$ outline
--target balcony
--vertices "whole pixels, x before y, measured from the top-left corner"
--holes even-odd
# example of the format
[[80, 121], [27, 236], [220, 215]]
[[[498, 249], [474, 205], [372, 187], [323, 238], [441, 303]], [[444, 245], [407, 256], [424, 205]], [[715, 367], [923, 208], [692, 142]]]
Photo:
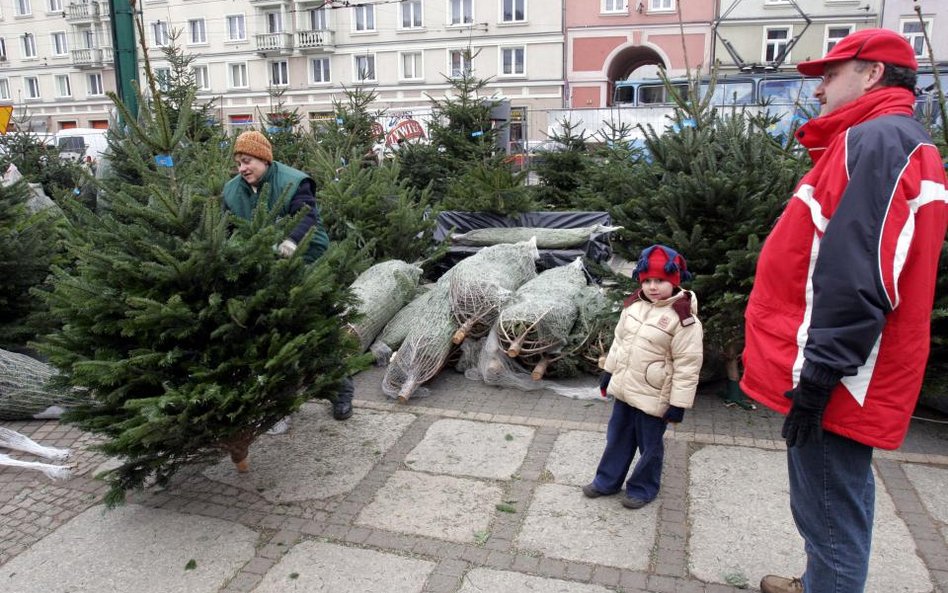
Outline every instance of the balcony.
[[81, 3], [72, 3], [68, 4], [65, 11], [67, 23], [73, 24], [88, 23], [98, 21], [109, 16], [108, 11], [108, 5], [104, 2], [85, 2]]
[[262, 55], [286, 55], [292, 53], [292, 35], [289, 33], [277, 33], [257, 34], [255, 37], [257, 52]]
[[78, 68], [98, 68], [102, 67], [103, 61], [103, 50], [96, 48], [86, 48], [84, 49], [75, 49], [71, 50], [72, 58], [72, 64]]
[[334, 31], [325, 29], [315, 30], [298, 31], [296, 34], [296, 47], [302, 54], [313, 53], [329, 53], [334, 52], [335, 48], [334, 39]]

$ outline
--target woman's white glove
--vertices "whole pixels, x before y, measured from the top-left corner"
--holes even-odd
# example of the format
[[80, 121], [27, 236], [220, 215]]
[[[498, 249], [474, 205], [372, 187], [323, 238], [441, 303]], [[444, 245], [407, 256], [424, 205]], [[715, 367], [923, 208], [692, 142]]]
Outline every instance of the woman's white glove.
[[293, 241], [288, 239], [280, 243], [278, 247], [278, 251], [281, 256], [285, 258], [291, 257], [295, 252], [297, 248], [297, 244]]

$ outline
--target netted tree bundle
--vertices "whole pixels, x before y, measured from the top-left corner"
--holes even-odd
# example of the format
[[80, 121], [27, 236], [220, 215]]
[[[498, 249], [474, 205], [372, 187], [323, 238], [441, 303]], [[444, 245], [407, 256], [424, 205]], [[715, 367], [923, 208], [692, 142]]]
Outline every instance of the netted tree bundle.
[[550, 228], [514, 227], [498, 227], [477, 229], [461, 234], [453, 234], [451, 238], [452, 242], [460, 245], [481, 246], [487, 246], [508, 243], [517, 243], [536, 238], [536, 247], [544, 249], [562, 249], [581, 246], [593, 238], [601, 234], [617, 231], [620, 227], [598, 224], [589, 226], [563, 229]]
[[586, 285], [586, 278], [581, 259], [577, 258], [573, 263], [547, 270], [521, 286], [510, 301], [501, 309], [497, 323], [498, 335], [503, 348], [511, 358], [521, 356], [534, 358], [542, 353], [559, 350], [567, 341], [571, 329], [576, 321], [578, 309], [577, 300], [578, 294]]
[[490, 246], [461, 261], [450, 270], [450, 284], [451, 307], [459, 328], [452, 341], [458, 345], [467, 337], [480, 337], [486, 334], [495, 321], [500, 309], [511, 297], [514, 291], [526, 282], [536, 277], [535, 261], [539, 256], [534, 238], [524, 242]]
[[584, 286], [576, 295], [577, 318], [559, 355], [550, 360], [550, 374], [559, 377], [569, 377], [584, 373], [598, 374], [612, 341], [615, 326], [618, 319], [618, 311], [613, 310], [614, 302], [605, 296], [601, 288], [594, 285]]
[[449, 291], [435, 287], [428, 294], [424, 309], [419, 308], [415, 323], [409, 330], [399, 348], [388, 365], [382, 384], [382, 390], [388, 397], [397, 398], [400, 403], [405, 403], [414, 395], [426, 395], [427, 391], [419, 387], [435, 376], [444, 366], [452, 348], [452, 337], [457, 328], [452, 311]]
[[[432, 300], [441, 299], [447, 299], [449, 288], [447, 283], [439, 283], [432, 286], [420, 286], [416, 295], [409, 303], [399, 310], [385, 326], [376, 338], [370, 348], [378, 366], [386, 366], [393, 353], [400, 346], [411, 328], [419, 322], [431, 307]], [[443, 293], [439, 296], [434, 293], [439, 290]]]
[[48, 382], [56, 373], [54, 368], [28, 356], [0, 349], [0, 420], [22, 420], [47, 415], [54, 417], [62, 410], [89, 400], [78, 394], [55, 388]]
[[351, 286], [352, 293], [358, 300], [357, 310], [359, 314], [359, 320], [350, 326], [351, 331], [357, 336], [363, 351], [369, 348], [373, 341], [391, 319], [414, 297], [422, 270], [418, 267], [399, 260], [388, 260], [374, 265], [358, 276]]

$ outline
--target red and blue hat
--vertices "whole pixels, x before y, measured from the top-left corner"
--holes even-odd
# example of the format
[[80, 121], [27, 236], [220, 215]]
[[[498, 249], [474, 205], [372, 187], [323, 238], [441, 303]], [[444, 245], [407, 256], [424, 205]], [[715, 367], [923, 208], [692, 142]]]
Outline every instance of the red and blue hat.
[[687, 269], [687, 265], [683, 256], [673, 249], [664, 245], [656, 244], [644, 249], [641, 254], [632, 273], [632, 278], [638, 282], [642, 282], [650, 278], [656, 278], [670, 282], [675, 286], [679, 286], [681, 282], [690, 280], [693, 276]]

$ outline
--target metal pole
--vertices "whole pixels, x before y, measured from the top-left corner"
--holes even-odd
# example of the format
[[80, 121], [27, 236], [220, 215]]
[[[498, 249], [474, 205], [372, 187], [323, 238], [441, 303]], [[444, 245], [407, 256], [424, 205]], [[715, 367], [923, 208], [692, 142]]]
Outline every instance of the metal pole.
[[138, 82], [138, 65], [134, 23], [134, 11], [130, 0], [108, 0], [110, 8], [110, 24], [113, 47], [115, 76], [118, 95], [133, 115], [137, 117], [138, 111], [138, 97], [134, 87]]

